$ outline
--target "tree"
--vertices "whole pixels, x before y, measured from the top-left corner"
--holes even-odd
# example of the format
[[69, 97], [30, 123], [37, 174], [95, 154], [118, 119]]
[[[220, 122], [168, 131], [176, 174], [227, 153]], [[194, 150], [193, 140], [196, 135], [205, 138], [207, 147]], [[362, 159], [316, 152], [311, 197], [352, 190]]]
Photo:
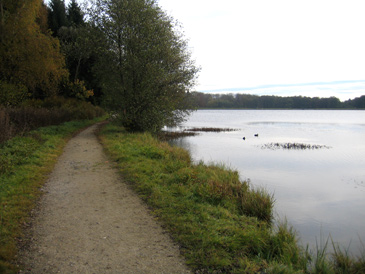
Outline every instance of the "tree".
[[58, 36], [58, 32], [61, 27], [68, 26], [68, 22], [66, 13], [66, 9], [65, 5], [64, 0], [51, 0], [50, 5], [50, 7], [48, 13], [48, 23], [54, 37]]
[[[91, 94], [95, 95], [94, 90], [99, 89], [93, 82], [93, 67], [95, 64], [95, 57], [98, 53], [99, 39], [98, 34], [90, 26], [86, 25], [77, 27], [73, 26], [61, 28], [58, 33], [61, 44], [61, 49], [66, 58], [66, 64], [70, 74], [68, 82], [64, 83], [60, 94], [66, 97], [88, 98]], [[100, 99], [94, 97], [93, 103], [98, 103], [94, 100]], [[75, 87], [80, 87], [80, 83], [84, 88], [79, 88], [75, 89]], [[101, 97], [98, 93], [96, 97]], [[82, 90], [87, 92], [80, 93]]]
[[79, 5], [77, 4], [76, 0], [72, 0], [69, 5], [67, 9], [67, 16], [68, 24], [71, 26], [76, 27], [83, 26], [84, 24], [84, 16]]
[[19, 91], [25, 90], [33, 96], [31, 97], [41, 98], [53, 95], [58, 92], [58, 85], [62, 78], [67, 77], [67, 72], [64, 67], [64, 58], [61, 54], [58, 40], [52, 37], [47, 29], [45, 17], [46, 15], [46, 7], [41, 0], [2, 0], [1, 3], [3, 15], [1, 19], [2, 29], [0, 45], [0, 81], [2, 81], [2, 87], [7, 87], [7, 89], [2, 89], [1, 92], [12, 92], [8, 89], [12, 84]]
[[165, 125], [171, 125], [182, 121], [190, 111], [187, 105], [187, 95], [192, 87], [198, 70], [191, 60], [186, 41], [183, 38], [181, 33], [177, 31], [176, 24], [158, 6], [154, 0], [96, 0], [92, 17], [96, 19], [95, 24], [106, 36], [108, 44], [108, 50], [99, 66], [99, 76], [103, 81], [106, 96], [106, 105], [112, 110], [118, 112], [122, 123], [130, 131], [158, 131]]

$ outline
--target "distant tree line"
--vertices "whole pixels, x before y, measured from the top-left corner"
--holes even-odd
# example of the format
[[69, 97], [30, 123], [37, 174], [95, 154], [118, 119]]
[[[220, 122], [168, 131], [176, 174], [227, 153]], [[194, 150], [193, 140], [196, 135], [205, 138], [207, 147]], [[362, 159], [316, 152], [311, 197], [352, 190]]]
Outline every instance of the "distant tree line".
[[337, 97], [321, 98], [317, 97], [293, 96], [289, 97], [271, 96], [263, 96], [244, 94], [211, 94], [198, 92], [194, 92], [192, 95], [193, 100], [197, 108], [202, 109], [206, 108], [221, 109], [365, 109], [365, 96], [360, 97], [342, 102]]

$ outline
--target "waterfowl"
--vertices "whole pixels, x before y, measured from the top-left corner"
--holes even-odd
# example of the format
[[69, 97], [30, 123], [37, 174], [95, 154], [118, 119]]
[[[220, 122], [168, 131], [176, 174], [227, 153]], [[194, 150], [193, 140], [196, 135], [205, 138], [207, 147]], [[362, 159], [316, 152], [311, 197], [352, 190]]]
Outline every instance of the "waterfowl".
[[243, 141], [244, 140], [247, 138], [243, 137]]
[[259, 134], [254, 134], [255, 137], [259, 137]]

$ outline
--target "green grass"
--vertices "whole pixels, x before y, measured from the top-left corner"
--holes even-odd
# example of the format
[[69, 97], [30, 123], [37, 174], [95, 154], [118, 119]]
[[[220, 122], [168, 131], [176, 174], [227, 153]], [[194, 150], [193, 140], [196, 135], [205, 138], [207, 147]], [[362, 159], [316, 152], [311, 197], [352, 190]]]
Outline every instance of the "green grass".
[[[149, 205], [154, 213], [179, 244], [188, 264], [199, 273], [352, 273], [365, 273], [365, 253], [357, 258], [352, 257], [347, 251], [334, 245], [334, 254], [327, 254], [328, 241], [314, 252], [298, 247], [296, 232], [285, 223], [274, 226], [272, 217], [274, 197], [262, 189], [255, 189], [247, 182], [240, 182], [238, 173], [220, 165], [193, 164], [187, 151], [161, 142], [148, 134], [131, 134], [124, 132], [122, 128], [109, 124], [101, 131], [100, 137], [108, 153], [117, 164], [124, 177]], [[54, 165], [68, 139], [78, 130], [96, 121], [70, 122], [62, 125], [43, 128], [30, 132], [22, 137], [16, 137], [0, 145], [0, 273], [16, 273], [17, 269], [12, 263], [17, 253], [17, 238], [21, 237], [30, 212], [40, 195], [40, 189]]]
[[98, 120], [86, 120], [78, 121], [68, 122], [58, 126], [44, 127], [30, 132], [22, 136], [15, 137], [0, 145], [0, 254], [0, 273], [16, 273], [16, 268], [12, 263], [16, 256], [17, 252], [17, 238], [22, 236], [24, 225], [27, 221], [30, 213], [40, 195], [40, 188], [45, 181], [67, 141], [74, 133], [83, 128], [96, 122]]
[[313, 252], [298, 245], [296, 232], [286, 222], [273, 226], [273, 211], [274, 197], [263, 189], [254, 188], [247, 182], [240, 182], [238, 173], [220, 165], [193, 164], [187, 151], [160, 141], [148, 134], [129, 134], [116, 125], [108, 124], [100, 133], [100, 137], [110, 157], [116, 162], [123, 176], [146, 202], [180, 246], [189, 266], [199, 273], [321, 273], [365, 273], [365, 256], [356, 258], [337, 247], [335, 254], [328, 254], [326, 245]]
[[112, 159], [116, 161], [123, 176], [152, 208], [155, 215], [159, 218], [182, 248], [183, 253], [189, 265], [200, 273], [254, 273], [283, 265], [297, 271], [303, 265], [301, 251], [296, 242], [296, 234], [284, 225], [274, 228], [272, 224], [274, 198], [263, 189], [255, 189], [247, 182], [241, 182], [237, 172], [218, 165], [193, 164], [187, 151], [177, 147], [172, 147], [166, 143], [160, 142], [149, 134], [130, 134], [113, 125], [108, 125], [101, 131], [101, 139]]

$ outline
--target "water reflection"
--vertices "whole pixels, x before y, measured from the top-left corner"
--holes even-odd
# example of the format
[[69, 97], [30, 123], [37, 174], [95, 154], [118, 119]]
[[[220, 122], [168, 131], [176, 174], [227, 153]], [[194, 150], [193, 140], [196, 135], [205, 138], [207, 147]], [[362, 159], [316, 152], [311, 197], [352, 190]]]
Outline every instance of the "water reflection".
[[[288, 221], [299, 231], [302, 241], [314, 246], [322, 233], [326, 238], [330, 233], [335, 241], [346, 247], [351, 241], [351, 251], [357, 253], [361, 245], [359, 238], [365, 243], [365, 184], [365, 111], [333, 111], [253, 110], [207, 110], [195, 112], [183, 127], [228, 127], [238, 129], [238, 131], [216, 133], [206, 132], [194, 137], [187, 137], [174, 141], [176, 145], [181, 146], [189, 150], [196, 161], [202, 160], [206, 162], [222, 162], [239, 171], [242, 180], [250, 179], [253, 184], [263, 186], [275, 194], [277, 215], [281, 218], [287, 217]], [[285, 142], [327, 146], [332, 149], [300, 150], [278, 150], [262, 149], [263, 145], [274, 142], [285, 143]], [[258, 132], [259, 138], [255, 136]]]

